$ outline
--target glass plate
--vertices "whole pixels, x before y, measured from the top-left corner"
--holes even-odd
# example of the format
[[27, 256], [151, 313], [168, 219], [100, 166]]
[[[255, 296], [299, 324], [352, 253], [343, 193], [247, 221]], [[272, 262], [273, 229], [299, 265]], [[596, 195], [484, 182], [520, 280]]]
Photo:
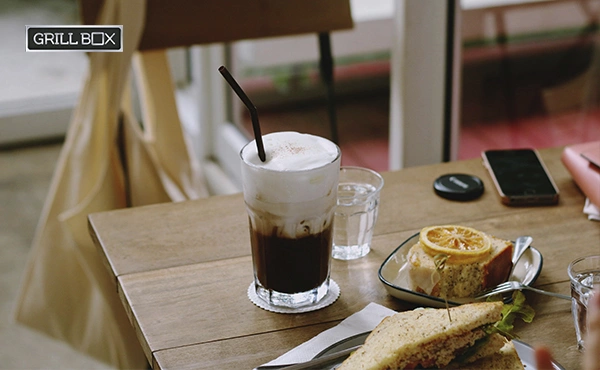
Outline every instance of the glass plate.
[[[433, 307], [445, 307], [445, 301], [441, 298], [418, 292], [412, 290], [407, 268], [403, 268], [407, 263], [407, 255], [410, 248], [418, 242], [419, 234], [417, 233], [405, 241], [388, 256], [382, 264], [379, 270], [379, 279], [383, 283], [389, 294], [402, 300], [414, 303], [419, 305]], [[522, 256], [517, 262], [514, 270], [509, 280], [514, 280], [519, 281], [526, 285], [530, 285], [534, 283], [541, 271], [543, 263], [543, 259], [541, 253], [535, 248], [532, 245]], [[467, 298], [465, 299], [455, 299], [448, 301], [449, 305], [458, 305], [475, 301], [472, 299]]]

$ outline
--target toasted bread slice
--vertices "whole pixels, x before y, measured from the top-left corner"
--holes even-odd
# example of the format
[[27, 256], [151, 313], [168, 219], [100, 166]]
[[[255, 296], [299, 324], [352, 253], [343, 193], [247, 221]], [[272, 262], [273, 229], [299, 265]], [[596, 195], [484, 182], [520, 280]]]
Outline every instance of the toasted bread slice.
[[461, 364], [456, 364], [452, 361], [450, 368], [461, 368], [466, 364], [474, 362], [480, 359], [497, 353], [505, 346], [508, 341], [505, 337], [498, 333], [494, 333], [485, 338], [485, 344], [477, 349], [475, 353], [471, 354], [468, 358], [464, 359]]
[[496, 353], [484, 357], [476, 361], [460, 367], [462, 369], [478, 370], [482, 369], [493, 370], [524, 370], [524, 366], [520, 358], [512, 341], [507, 341], [505, 345]]
[[409, 274], [415, 291], [438, 297], [453, 298], [464, 298], [473, 297], [482, 291], [507, 280], [512, 267], [511, 259], [513, 251], [513, 246], [512, 242], [490, 236], [492, 244], [492, 249], [489, 255], [481, 261], [468, 264], [458, 264], [446, 263], [442, 271], [437, 272], [433, 256], [429, 255], [423, 248], [420, 243], [415, 244], [408, 252]]
[[476, 342], [487, 335], [482, 327], [500, 320], [503, 304], [499, 302], [485, 302], [464, 305], [450, 308], [449, 312], [445, 309], [418, 309], [398, 313], [384, 319], [372, 332], [367, 338], [364, 345], [349, 356], [338, 369], [343, 370], [351, 370], [355, 369], [368, 370], [402, 369], [420, 366], [425, 368], [446, 366], [459, 354]]

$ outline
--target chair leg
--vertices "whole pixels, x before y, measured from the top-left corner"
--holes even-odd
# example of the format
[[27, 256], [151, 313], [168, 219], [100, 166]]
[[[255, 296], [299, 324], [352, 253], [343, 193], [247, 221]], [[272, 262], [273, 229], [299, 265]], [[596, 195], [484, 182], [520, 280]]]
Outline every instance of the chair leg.
[[323, 32], [318, 34], [319, 43], [320, 59], [319, 63], [321, 79], [325, 85], [327, 93], [328, 112], [330, 124], [331, 138], [334, 143], [339, 144], [339, 139], [337, 125], [337, 119], [335, 103], [334, 85], [333, 66], [333, 61], [331, 47], [330, 34], [327, 32]]
[[127, 144], [126, 134], [125, 130], [123, 113], [121, 112], [119, 116], [118, 128], [117, 145], [118, 153], [123, 172], [123, 176], [125, 196], [126, 207], [132, 207], [131, 191], [130, 178], [128, 169], [127, 148]]

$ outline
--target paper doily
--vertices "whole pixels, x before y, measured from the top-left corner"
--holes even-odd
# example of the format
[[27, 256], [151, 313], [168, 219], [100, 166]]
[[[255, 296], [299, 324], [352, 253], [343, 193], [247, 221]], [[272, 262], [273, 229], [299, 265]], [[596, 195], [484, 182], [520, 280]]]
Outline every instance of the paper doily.
[[255, 289], [254, 282], [251, 283], [247, 290], [248, 298], [257, 306], [268, 311], [279, 313], [287, 313], [291, 314], [296, 313], [304, 313], [318, 310], [333, 304], [338, 298], [340, 294], [340, 289], [337, 283], [332, 279], [330, 279], [329, 291], [321, 301], [314, 305], [297, 308], [292, 308], [276, 306], [271, 305], [257, 296]]

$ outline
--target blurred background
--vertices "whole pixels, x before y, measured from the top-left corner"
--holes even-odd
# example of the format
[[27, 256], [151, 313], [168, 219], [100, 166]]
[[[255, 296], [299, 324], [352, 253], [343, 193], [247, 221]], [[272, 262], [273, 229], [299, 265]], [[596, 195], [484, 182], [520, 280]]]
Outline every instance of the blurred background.
[[[591, 140], [600, 136], [598, 118], [598, 74], [593, 64], [599, 64], [597, 23], [600, 4], [599, 0], [463, 0], [460, 5], [460, 23], [456, 31], [460, 38], [460, 74], [459, 121], [454, 159], [474, 158], [485, 148], [527, 146], [538, 148]], [[4, 38], [0, 74], [4, 87], [0, 93], [0, 145], [19, 145], [26, 142], [60, 138], [66, 128], [70, 111], [75, 103], [86, 71], [86, 59], [84, 53], [25, 53], [22, 38], [18, 36], [26, 24], [75, 24], [79, 22], [77, 2], [73, 0], [22, 1], [6, 0], [1, 3], [0, 15], [5, 32], [13, 36]], [[208, 82], [194, 78], [194, 68], [206, 62], [206, 54], [220, 54], [259, 109], [263, 131], [298, 130], [328, 136], [325, 91], [319, 78], [317, 41], [314, 34], [207, 46], [200, 50], [175, 50], [171, 52], [174, 77], [180, 88], [180, 101], [184, 115], [201, 105], [189, 92]], [[351, 0], [355, 29], [332, 33], [332, 45], [335, 61], [335, 88], [341, 145], [347, 161], [359, 163], [379, 170], [389, 170], [390, 62], [395, 35], [394, 30], [394, 0]], [[241, 128], [248, 128], [249, 118], [243, 106], [227, 95], [226, 118]], [[218, 130], [199, 126], [221, 123], [185, 120], [192, 136]], [[215, 156], [205, 142], [198, 138], [199, 155], [206, 157]], [[421, 22], [435, 24], [446, 20], [432, 15]]]
[[[483, 149], [527, 147], [541, 148], [600, 140], [600, 52], [598, 28], [600, 0], [463, 0], [456, 4], [454, 37], [458, 40], [454, 53], [457, 73], [448, 73], [457, 89], [454, 125], [444, 159], [467, 159], [479, 157]], [[4, 0], [0, 2], [0, 28], [3, 34], [0, 50], [0, 260], [0, 368], [106, 368], [102, 364], [78, 354], [65, 345], [12, 323], [12, 309], [31, 240], [73, 109], [83, 84], [87, 68], [85, 53], [25, 53], [24, 37], [25, 25], [63, 25], [80, 23], [77, 0]], [[319, 77], [317, 36], [305, 35], [171, 50], [172, 75], [177, 84], [180, 115], [198, 156], [204, 160], [207, 170], [230, 179], [233, 190], [237, 183], [229, 162], [237, 156], [237, 146], [250, 140], [250, 120], [246, 110], [224, 85], [215, 67], [225, 62], [258, 108], [263, 133], [288, 129], [330, 137], [324, 86]], [[403, 83], [403, 75], [396, 77], [398, 37], [411, 36], [411, 28], [400, 21], [412, 15], [398, 12], [400, 0], [351, 0], [354, 29], [332, 33], [338, 132], [344, 165], [361, 165], [381, 172], [412, 164], [394, 164], [394, 150], [402, 150], [392, 136], [398, 123], [393, 120], [391, 109], [399, 102], [392, 92], [394, 83]], [[436, 34], [416, 37], [403, 52], [408, 56], [428, 49]], [[448, 21], [447, 12], [414, 19], [425, 28]], [[424, 118], [418, 135], [436, 137], [442, 135]], [[428, 85], [428, 75], [417, 70], [414, 77]], [[427, 100], [410, 103], [427, 106]], [[440, 151], [434, 144], [425, 150]], [[414, 91], [405, 86], [407, 96]], [[431, 6], [436, 0], [422, 2]]]

